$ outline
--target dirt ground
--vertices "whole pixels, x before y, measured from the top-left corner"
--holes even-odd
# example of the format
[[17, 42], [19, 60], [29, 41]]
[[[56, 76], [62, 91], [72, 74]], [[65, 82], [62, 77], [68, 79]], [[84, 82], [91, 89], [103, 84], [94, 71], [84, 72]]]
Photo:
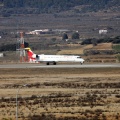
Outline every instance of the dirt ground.
[[51, 68], [47, 69], [45, 68], [31, 69], [28, 68], [24, 69], [0, 69], [0, 120], [16, 120], [16, 95], [18, 95], [18, 120], [120, 120], [120, 68]]

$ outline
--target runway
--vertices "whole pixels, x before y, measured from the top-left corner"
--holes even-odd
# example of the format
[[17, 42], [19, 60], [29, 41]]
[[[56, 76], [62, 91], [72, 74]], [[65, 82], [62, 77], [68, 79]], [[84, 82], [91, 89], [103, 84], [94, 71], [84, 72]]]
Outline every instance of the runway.
[[43, 64], [36, 63], [32, 64], [34, 63], [21, 63], [17, 64], [2, 64], [1, 63], [0, 68], [116, 68], [114, 67], [120, 68], [120, 63], [100, 63], [86, 64], [80, 65], [82, 64], [62, 64], [52, 65], [48, 65], [41, 63]]

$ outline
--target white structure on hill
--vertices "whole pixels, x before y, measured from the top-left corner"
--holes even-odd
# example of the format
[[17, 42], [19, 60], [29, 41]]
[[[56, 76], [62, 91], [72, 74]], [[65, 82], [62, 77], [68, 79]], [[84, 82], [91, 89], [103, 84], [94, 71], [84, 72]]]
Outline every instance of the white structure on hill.
[[99, 30], [99, 34], [107, 34], [108, 30], [105, 29], [101, 30], [103, 29]]
[[35, 35], [44, 34], [48, 34], [52, 31], [49, 29], [44, 29], [42, 30], [41, 28], [40, 30], [36, 30], [25, 33], [27, 34], [31, 34]]
[[43, 34], [47, 34], [60, 33], [67, 33], [71, 31], [67, 29], [41, 29], [39, 30], [35, 30], [25, 33], [27, 34], [38, 35]]
[[5, 55], [2, 53], [0, 53], [0, 57], [3, 57]]

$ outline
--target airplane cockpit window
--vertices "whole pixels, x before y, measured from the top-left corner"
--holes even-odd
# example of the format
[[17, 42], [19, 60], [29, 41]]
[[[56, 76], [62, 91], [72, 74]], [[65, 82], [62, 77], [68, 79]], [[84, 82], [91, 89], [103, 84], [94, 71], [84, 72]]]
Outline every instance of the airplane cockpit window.
[[76, 58], [82, 58], [80, 56]]

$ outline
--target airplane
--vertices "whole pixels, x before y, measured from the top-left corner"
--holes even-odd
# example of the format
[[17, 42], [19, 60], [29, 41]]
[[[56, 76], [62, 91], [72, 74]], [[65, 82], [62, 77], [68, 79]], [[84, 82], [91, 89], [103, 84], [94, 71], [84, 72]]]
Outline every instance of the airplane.
[[29, 48], [25, 48], [26, 52], [27, 50], [28, 60], [30, 62], [46, 62], [46, 65], [50, 65], [51, 62], [54, 66], [55, 64], [56, 66], [57, 62], [78, 62], [82, 64], [84, 63], [84, 59], [79, 56], [71, 55], [47, 55], [43, 54], [37, 55], [39, 54], [34, 54], [32, 50]]

